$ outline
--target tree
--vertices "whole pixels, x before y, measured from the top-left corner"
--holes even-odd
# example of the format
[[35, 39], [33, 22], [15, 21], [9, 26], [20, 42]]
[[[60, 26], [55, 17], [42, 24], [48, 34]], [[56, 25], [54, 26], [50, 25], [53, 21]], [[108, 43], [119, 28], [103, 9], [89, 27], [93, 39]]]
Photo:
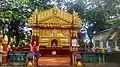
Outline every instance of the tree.
[[85, 23], [86, 21], [88, 25], [87, 28], [87, 33], [89, 37], [91, 44], [92, 42], [92, 38], [94, 34], [99, 32], [100, 31], [111, 27], [112, 25], [113, 24], [118, 25], [120, 24], [116, 22], [120, 22], [117, 20], [117, 21], [113, 23], [114, 22], [109, 23], [111, 22], [106, 22], [112, 19], [120, 17], [120, 13], [119, 9], [120, 11], [120, 7], [119, 4], [120, 6], [120, 1], [118, 0], [75, 0], [77, 1], [73, 3], [76, 3], [70, 7], [74, 7], [75, 11], [77, 11], [81, 17], [83, 21], [85, 18]]
[[[120, 17], [120, 1], [118, 0], [78, 0], [66, 2], [64, 2], [64, 0], [60, 2], [61, 6], [63, 4], [65, 4], [65, 10], [70, 11], [68, 12], [72, 12], [73, 8], [77, 13], [78, 11], [78, 14], [82, 20], [86, 20], [82, 23], [84, 24], [84, 22], [88, 24], [87, 29], [86, 27], [87, 31], [86, 29], [87, 32], [86, 32], [89, 38], [91, 43], [92, 43], [92, 38], [95, 33], [97, 33], [102, 30], [109, 28], [114, 25], [117, 25], [118, 27], [119, 23], [118, 24], [119, 20], [112, 22], [108, 22], [109, 20], [114, 19]], [[59, 2], [58, 3], [59, 5]]]
[[[16, 38], [19, 39], [19, 40], [17, 41], [18, 43], [20, 39], [18, 38], [20, 38], [24, 36], [20, 36], [19, 35], [21, 35], [22, 34], [19, 29], [19, 28], [24, 26], [32, 12], [34, 11], [34, 9], [38, 8], [39, 11], [41, 11], [49, 8], [53, 6], [53, 4], [50, 4], [54, 1], [57, 6], [62, 9], [66, 11], [72, 12], [73, 10], [74, 9], [77, 13], [78, 11], [78, 14], [82, 20], [86, 20], [84, 21], [89, 25], [85, 28], [88, 30], [86, 30], [90, 40], [91, 43], [92, 41], [93, 34], [110, 27], [114, 25], [120, 26], [118, 25], [120, 24], [116, 22], [119, 22], [119, 19], [113, 22], [109, 21], [120, 17], [120, 1], [118, 0], [69, 0], [71, 1], [63, 0], [1, 0], [0, 3], [0, 20], [1, 24], [8, 24], [10, 28], [10, 30], [13, 30], [9, 32], [9, 34], [11, 37], [15, 35], [16, 37], [18, 36], [19, 36], [20, 37]], [[6, 25], [1, 25], [4, 26]], [[21, 38], [23, 39], [25, 38]]]
[[23, 28], [27, 26], [24, 24], [26, 24], [29, 17], [31, 15], [35, 8], [38, 8], [40, 10], [47, 9], [47, 4], [48, 0], [33, 0], [35, 1], [31, 0], [4, 0], [0, 1], [0, 10], [1, 8], [0, 13], [0, 22], [2, 25], [4, 30], [5, 24], [7, 24], [9, 28], [5, 28], [7, 29], [6, 30], [8, 29], [8, 32], [3, 34], [7, 34], [9, 37], [9, 42], [11, 37], [14, 38], [15, 36], [16, 40], [16, 44], [18, 45], [20, 40], [25, 39], [25, 33], [27, 32], [24, 32]]
[[[96, 32], [96, 33], [107, 28], [110, 28], [111, 26], [111, 25], [108, 21], [106, 24], [106, 21], [111, 19], [118, 18], [120, 13], [119, 9], [120, 11], [120, 8], [118, 6], [120, 5], [120, 1], [116, 0], [97, 0], [99, 1], [96, 0], [95, 2], [92, 0], [91, 0], [91, 4], [93, 8], [86, 10], [85, 15], [86, 13], [85, 19], [88, 21], [89, 25], [92, 24], [92, 26], [88, 28], [88, 32], [88, 34], [90, 38], [91, 39], [92, 39], [92, 35], [95, 34], [92, 32]], [[91, 29], [89, 29], [89, 28], [93, 28]], [[89, 33], [90, 32], [91, 30], [91, 33]]]
[[29, 0], [28, 7], [29, 5], [31, 9], [34, 10], [37, 8], [39, 10], [43, 10], [47, 9], [51, 7], [51, 5], [47, 4], [51, 2], [51, 0]]

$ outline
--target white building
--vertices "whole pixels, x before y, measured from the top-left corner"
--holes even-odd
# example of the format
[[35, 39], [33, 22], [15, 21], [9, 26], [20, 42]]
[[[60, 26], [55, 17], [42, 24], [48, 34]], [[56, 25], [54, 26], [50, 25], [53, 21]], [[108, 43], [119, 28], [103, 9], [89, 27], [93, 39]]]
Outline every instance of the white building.
[[120, 27], [115, 27], [117, 28], [113, 28], [107, 29], [105, 30], [100, 32], [100, 33], [94, 35], [93, 38], [93, 43], [94, 47], [104, 48], [108, 49], [106, 48], [110, 47], [113, 49], [111, 50], [120, 51]]

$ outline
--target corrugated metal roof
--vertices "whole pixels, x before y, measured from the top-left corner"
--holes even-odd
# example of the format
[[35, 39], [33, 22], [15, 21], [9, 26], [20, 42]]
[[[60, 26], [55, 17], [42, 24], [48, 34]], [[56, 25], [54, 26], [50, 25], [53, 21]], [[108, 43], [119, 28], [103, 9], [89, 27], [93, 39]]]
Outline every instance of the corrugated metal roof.
[[93, 35], [98, 35], [102, 33], [109, 32], [110, 30], [114, 30], [119, 29], [120, 31], [120, 26], [116, 26], [118, 27], [112, 27], [101, 31]]

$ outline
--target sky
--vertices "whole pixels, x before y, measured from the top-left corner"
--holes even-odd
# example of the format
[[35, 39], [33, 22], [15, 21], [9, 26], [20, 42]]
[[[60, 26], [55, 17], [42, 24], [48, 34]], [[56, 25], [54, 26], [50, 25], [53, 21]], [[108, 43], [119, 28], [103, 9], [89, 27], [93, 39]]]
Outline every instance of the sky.
[[[61, 6], [62, 8], [61, 9], [65, 8], [65, 6], [64, 2], [74, 2], [76, 0], [63, 0], [63, 4]], [[59, 3], [55, 2], [58, 0], [51, 0], [51, 3], [49, 4], [57, 5]]]

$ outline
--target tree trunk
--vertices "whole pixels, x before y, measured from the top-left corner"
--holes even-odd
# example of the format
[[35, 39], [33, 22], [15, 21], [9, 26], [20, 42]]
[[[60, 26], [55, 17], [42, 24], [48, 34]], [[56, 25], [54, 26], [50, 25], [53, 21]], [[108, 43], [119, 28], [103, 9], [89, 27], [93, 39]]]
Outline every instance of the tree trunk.
[[18, 47], [19, 43], [19, 28], [17, 26], [16, 35], [16, 44]]

